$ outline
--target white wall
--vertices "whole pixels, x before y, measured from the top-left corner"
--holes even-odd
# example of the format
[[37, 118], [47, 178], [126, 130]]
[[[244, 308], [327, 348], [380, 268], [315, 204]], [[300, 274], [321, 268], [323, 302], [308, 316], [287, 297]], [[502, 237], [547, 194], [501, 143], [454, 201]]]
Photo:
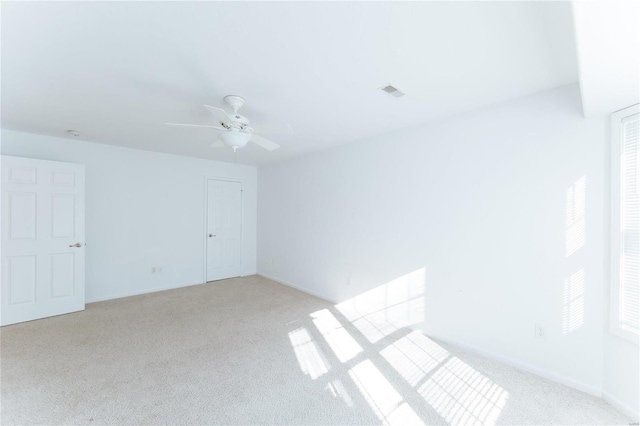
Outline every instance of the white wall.
[[604, 363], [603, 394], [606, 400], [632, 418], [638, 421], [639, 406], [640, 402], [639, 383], [640, 378], [639, 363], [639, 350], [638, 345], [607, 332], [605, 336], [604, 349]]
[[[242, 181], [244, 190], [243, 197], [243, 275], [254, 274], [256, 269], [256, 169], [253, 167], [117, 147], [101, 144], [2, 130], [1, 154], [86, 164], [86, 298], [88, 302], [182, 286], [202, 283], [204, 278], [204, 194], [205, 176], [229, 178]], [[151, 274], [152, 266], [162, 267], [162, 273]]]
[[[423, 300], [411, 302], [422, 312], [422, 327], [427, 334], [475, 348], [599, 396], [603, 381], [604, 298], [605, 178], [605, 117], [582, 118], [578, 86], [570, 86], [486, 108], [439, 123], [384, 135], [259, 169], [258, 272], [338, 302], [425, 267]], [[580, 181], [585, 182], [586, 208], [581, 216]], [[566, 304], [566, 288], [574, 285], [574, 305]], [[534, 338], [534, 324], [544, 327], [545, 339]], [[568, 201], [572, 204], [571, 223], [567, 222]], [[577, 194], [576, 201], [568, 200], [570, 191]], [[580, 290], [583, 271], [584, 291]]]

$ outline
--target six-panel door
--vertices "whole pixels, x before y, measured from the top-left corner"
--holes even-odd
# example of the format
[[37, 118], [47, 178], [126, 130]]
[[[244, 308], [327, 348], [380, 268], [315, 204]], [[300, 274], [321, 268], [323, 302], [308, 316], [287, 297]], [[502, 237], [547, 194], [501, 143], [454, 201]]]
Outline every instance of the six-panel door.
[[1, 313], [1, 324], [5, 325], [77, 311], [84, 309], [84, 259], [85, 255], [84, 230], [84, 165], [2, 156], [2, 235]]

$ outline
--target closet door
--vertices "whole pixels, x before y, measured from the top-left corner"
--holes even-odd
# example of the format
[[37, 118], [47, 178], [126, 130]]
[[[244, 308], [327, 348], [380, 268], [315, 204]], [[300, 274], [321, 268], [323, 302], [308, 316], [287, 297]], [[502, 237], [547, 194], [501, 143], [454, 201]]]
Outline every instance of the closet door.
[[242, 184], [237, 182], [208, 179], [207, 184], [207, 251], [206, 255], [207, 263], [207, 281], [211, 281], [240, 276], [241, 272], [242, 232]]

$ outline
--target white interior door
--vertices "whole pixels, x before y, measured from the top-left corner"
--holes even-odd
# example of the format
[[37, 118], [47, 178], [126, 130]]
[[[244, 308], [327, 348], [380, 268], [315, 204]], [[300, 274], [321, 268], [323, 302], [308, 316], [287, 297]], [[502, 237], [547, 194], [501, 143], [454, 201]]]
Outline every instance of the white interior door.
[[84, 279], [84, 165], [2, 156], [1, 211], [1, 264], [0, 323], [4, 325], [83, 310], [85, 306]]
[[242, 234], [242, 184], [237, 182], [207, 179], [207, 199], [206, 266], [206, 280], [211, 281], [240, 276], [241, 272]]

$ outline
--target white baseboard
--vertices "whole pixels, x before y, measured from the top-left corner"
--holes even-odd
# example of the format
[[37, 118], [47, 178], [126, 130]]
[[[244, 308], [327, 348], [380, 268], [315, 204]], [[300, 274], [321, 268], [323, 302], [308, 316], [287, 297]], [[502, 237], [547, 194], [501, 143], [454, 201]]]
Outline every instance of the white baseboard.
[[168, 290], [202, 284], [203, 283], [198, 282], [194, 283], [191, 283], [175, 285], [157, 288], [151, 288], [122, 293], [106, 296], [102, 296], [86, 299], [85, 302], [86, 304], [104, 301], [145, 294]]
[[[203, 282], [196, 282], [192, 283], [182, 284], [168, 286], [157, 288], [146, 289], [138, 290], [130, 292], [115, 294], [116, 295], [103, 296], [87, 299], [85, 301], [86, 304], [122, 298], [127, 297], [156, 292], [180, 288], [196, 285], [203, 284]], [[242, 277], [254, 275], [257, 275], [255, 271], [246, 271], [240, 276]]]
[[640, 413], [621, 401], [616, 397], [609, 393], [603, 390], [602, 394], [602, 398], [611, 405], [637, 423], [640, 419]]
[[270, 275], [258, 271], [257, 275], [258, 275], [271, 280], [277, 282], [281, 284], [295, 289], [305, 293], [324, 300], [334, 304], [338, 303], [326, 295], [292, 283]]
[[490, 359], [496, 360], [547, 379], [567, 386], [597, 397], [601, 398], [603, 395], [602, 389], [597, 386], [591, 385], [548, 371], [528, 363], [514, 359], [504, 355], [499, 354], [459, 341], [439, 336], [432, 336], [437, 339], [472, 353], [483, 356]]

